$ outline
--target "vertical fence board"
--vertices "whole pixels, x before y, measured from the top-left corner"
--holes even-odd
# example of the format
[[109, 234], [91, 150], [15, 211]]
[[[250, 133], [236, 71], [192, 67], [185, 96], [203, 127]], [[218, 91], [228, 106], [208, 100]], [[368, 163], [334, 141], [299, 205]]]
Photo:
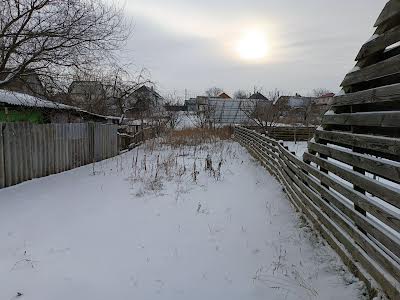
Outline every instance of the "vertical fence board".
[[39, 163], [38, 144], [38, 137], [37, 130], [38, 126], [33, 126], [32, 129], [32, 144], [31, 146], [32, 158], [33, 178], [38, 178], [39, 176], [40, 171], [39, 170]]
[[45, 165], [47, 161], [46, 158], [46, 154], [44, 150], [44, 146], [46, 141], [45, 134], [45, 129], [44, 125], [39, 125], [37, 128], [37, 139], [38, 159], [39, 173], [38, 177], [42, 177], [47, 175], [46, 174]]
[[95, 123], [69, 124], [41, 124], [41, 125], [25, 123], [0, 123], [0, 188], [11, 186], [34, 178], [42, 177], [61, 172], [102, 160], [110, 158], [118, 154], [118, 138], [117, 134], [118, 126]]
[[4, 153], [4, 141], [3, 132], [4, 124], [0, 123], [0, 189], [5, 187], [6, 186], [5, 179], [5, 170]]
[[24, 144], [25, 145], [24, 150], [25, 159], [26, 163], [26, 170], [25, 177], [24, 181], [29, 180], [30, 180], [34, 177], [33, 173], [32, 150], [32, 124], [28, 123], [25, 123], [24, 134], [25, 132], [25, 140], [22, 140], [22, 144]]

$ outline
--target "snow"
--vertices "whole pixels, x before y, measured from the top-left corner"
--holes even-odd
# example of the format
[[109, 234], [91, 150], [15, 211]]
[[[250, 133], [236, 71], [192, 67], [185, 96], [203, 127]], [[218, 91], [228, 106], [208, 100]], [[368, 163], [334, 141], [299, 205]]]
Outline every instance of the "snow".
[[400, 47], [400, 41], [399, 41], [395, 43], [387, 47], [386, 46], [385, 52], [387, 52], [399, 47]]
[[31, 107], [49, 108], [62, 109], [76, 109], [74, 107], [46, 100], [36, 97], [20, 93], [3, 90], [0, 90], [0, 102], [12, 105]]
[[79, 108], [43, 99], [29, 95], [12, 91], [0, 90], [0, 103], [5, 103], [11, 105], [29, 107], [57, 109], [72, 110], [88, 114], [109, 120], [120, 121], [120, 117], [109, 116], [105, 116], [89, 112]]
[[177, 122], [177, 129], [183, 129], [194, 128], [195, 126], [196, 113], [188, 112], [179, 112], [179, 114]]
[[325, 115], [326, 116], [336, 115], [334, 114], [336, 113], [332, 110], [330, 110], [326, 112]]
[[[31, 181], [0, 191], [0, 299], [15, 299], [20, 292], [23, 299], [35, 300], [106, 299], [202, 299], [272, 299], [365, 299], [363, 285], [347, 271], [334, 252], [312, 232], [291, 206], [279, 183], [272, 177], [237, 144], [232, 142], [220, 142], [185, 148], [149, 142], [144, 146], [109, 160], [56, 175]], [[209, 154], [217, 171], [204, 171], [204, 160]], [[216, 167], [221, 162], [220, 173]]]
[[302, 158], [304, 153], [307, 151], [308, 147], [308, 142], [284, 142], [284, 146], [288, 146], [290, 152], [295, 152], [295, 155], [298, 157]]

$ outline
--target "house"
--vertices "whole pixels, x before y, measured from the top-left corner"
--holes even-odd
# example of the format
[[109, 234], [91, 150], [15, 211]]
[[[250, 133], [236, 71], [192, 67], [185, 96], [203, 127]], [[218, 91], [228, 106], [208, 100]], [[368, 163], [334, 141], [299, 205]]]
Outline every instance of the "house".
[[227, 94], [224, 92], [223, 92], [217, 96], [217, 98], [224, 99], [231, 99], [231, 97]]
[[314, 119], [315, 124], [320, 124], [322, 120], [323, 115], [329, 110], [333, 102], [333, 101], [335, 94], [333, 93], [328, 93], [314, 99], [311, 108], [311, 114], [313, 121]]
[[330, 106], [332, 104], [333, 100], [333, 99], [335, 95], [334, 93], [327, 93], [315, 99], [314, 102], [317, 105], [323, 105]]
[[107, 114], [108, 105], [107, 100], [106, 92], [104, 87], [102, 83], [98, 81], [73, 81], [70, 86], [68, 92], [68, 97], [67, 104], [79, 107], [87, 111], [99, 114]]
[[303, 123], [308, 120], [310, 109], [314, 102], [313, 103], [314, 97], [303, 97], [297, 93], [295, 96], [282, 96], [277, 99], [274, 105], [280, 112], [280, 122], [290, 124]]
[[40, 124], [47, 123], [69, 123], [92, 122], [110, 123], [117, 124], [119, 123], [119, 118], [100, 115], [88, 112], [79, 108], [54, 102], [41, 98], [36, 97], [25, 94], [10, 91], [0, 90], [0, 122], [28, 122]]
[[269, 99], [259, 92], [257, 92], [255, 93], [249, 97], [249, 99], [254, 100], [260, 100], [269, 101]]
[[[46, 91], [37, 73], [33, 71], [28, 70], [17, 78], [12, 80], [1, 88], [5, 90], [12, 91], [29, 95], [37, 97], [46, 97]], [[9, 74], [9, 70], [4, 72], [0, 72], [0, 81], [6, 79]]]
[[126, 100], [127, 106], [125, 110], [127, 115], [131, 117], [136, 117], [145, 113], [149, 113], [155, 108], [161, 106], [164, 100], [162, 96], [154, 90], [154, 88], [143, 85], [128, 96]]
[[209, 97], [205, 96], [197, 96], [196, 98], [192, 98], [188, 100], [185, 101], [186, 110], [190, 112], [195, 112], [204, 111], [206, 106], [208, 105], [208, 99], [210, 99]]
[[165, 110], [169, 112], [175, 112], [186, 111], [186, 106], [184, 105], [173, 105], [167, 104], [165, 105], [164, 106]]

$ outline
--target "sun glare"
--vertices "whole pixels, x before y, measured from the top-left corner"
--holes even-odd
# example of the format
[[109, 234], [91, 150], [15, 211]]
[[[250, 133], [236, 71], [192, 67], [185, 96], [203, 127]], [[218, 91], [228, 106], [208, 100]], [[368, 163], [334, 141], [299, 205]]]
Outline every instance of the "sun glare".
[[258, 31], [253, 30], [244, 33], [236, 45], [236, 50], [239, 55], [241, 59], [249, 61], [259, 61], [263, 59], [267, 56], [269, 49], [268, 41], [266, 34]]

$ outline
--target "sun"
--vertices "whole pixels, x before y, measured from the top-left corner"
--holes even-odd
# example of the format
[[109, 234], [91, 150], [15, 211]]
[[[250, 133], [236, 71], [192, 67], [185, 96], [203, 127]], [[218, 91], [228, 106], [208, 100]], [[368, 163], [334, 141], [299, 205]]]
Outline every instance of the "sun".
[[263, 60], [268, 54], [269, 50], [269, 46], [268, 39], [265, 33], [255, 30], [249, 30], [243, 34], [236, 44], [236, 50], [239, 55], [241, 59], [248, 61], [254, 61], [252, 62]]

